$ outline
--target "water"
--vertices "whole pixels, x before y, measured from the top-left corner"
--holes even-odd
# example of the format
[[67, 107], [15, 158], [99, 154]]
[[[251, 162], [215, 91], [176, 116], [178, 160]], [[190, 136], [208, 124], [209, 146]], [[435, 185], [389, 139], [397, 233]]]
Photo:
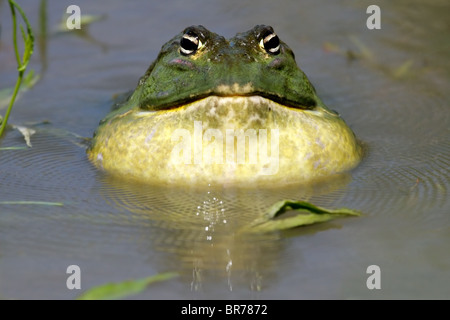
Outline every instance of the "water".
[[[448, 1], [377, 1], [382, 13], [382, 30], [366, 29], [366, 9], [373, 1], [307, 1], [300, 2], [182, 1], [161, 2], [77, 1], [83, 14], [104, 14], [104, 19], [91, 25], [85, 38], [72, 33], [60, 34], [53, 32], [70, 1], [47, 1], [48, 38], [39, 42], [30, 64], [43, 78], [18, 101], [9, 122], [19, 124], [48, 120], [50, 124], [38, 126], [31, 149], [0, 151], [0, 201], [61, 201], [65, 206], [0, 205], [0, 299], [75, 298], [80, 292], [66, 289], [66, 266], [78, 264], [82, 273], [82, 291], [103, 283], [143, 277], [166, 271], [179, 271], [179, 278], [152, 286], [135, 298], [166, 299], [218, 298], [249, 299], [364, 298], [450, 298], [450, 203], [449, 199], [450, 121], [448, 89], [450, 76]], [[202, 24], [212, 31], [228, 37], [262, 23], [272, 25], [277, 33], [295, 52], [298, 63], [315, 85], [319, 95], [328, 106], [338, 111], [369, 149], [368, 155], [356, 170], [316, 186], [253, 190], [225, 189], [215, 186], [189, 189], [147, 186], [118, 181], [99, 172], [91, 166], [77, 140], [62, 131], [90, 137], [102, 117], [108, 113], [113, 95], [133, 88], [166, 41], [189, 25]], [[286, 198], [308, 199], [319, 205], [334, 207], [345, 206], [363, 211], [364, 217], [345, 219], [284, 232], [256, 236], [243, 236], [236, 231], [274, 202]], [[0, 5], [0, 88], [12, 86], [16, 76], [9, 8], [4, 0]], [[374, 264], [381, 267], [381, 290], [368, 290], [366, 268]], [[39, 31], [39, 1], [20, 1], [33, 26]], [[18, 132], [8, 131], [0, 146], [24, 146], [24, 140]], [[370, 51], [371, 57], [351, 59], [362, 47]]]

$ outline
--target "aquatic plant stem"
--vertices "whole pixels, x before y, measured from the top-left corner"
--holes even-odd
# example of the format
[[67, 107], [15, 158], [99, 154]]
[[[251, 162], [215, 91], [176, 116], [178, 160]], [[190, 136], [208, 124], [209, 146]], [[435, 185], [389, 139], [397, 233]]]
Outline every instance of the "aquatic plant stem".
[[[14, 49], [19, 73], [13, 93], [4, 118], [2, 120], [0, 128], [0, 137], [2, 136], [7, 124], [12, 108], [21, 85], [25, 71], [31, 56], [33, 52], [34, 42], [34, 38], [31, 27], [25, 14], [15, 1], [9, 0], [13, 23], [13, 37]], [[16, 14], [15, 10], [16, 8], [19, 12], [26, 25], [27, 31], [27, 36], [25, 33], [21, 25], [20, 27], [25, 45], [24, 50], [24, 54], [21, 60], [17, 43], [17, 27]]]
[[19, 71], [19, 76], [16, 82], [16, 84], [8, 107], [4, 117], [2, 120], [1, 126], [0, 129], [0, 137], [2, 136], [7, 124], [8, 119], [12, 109], [16, 96], [18, 92], [19, 91], [23, 76], [23, 71]]

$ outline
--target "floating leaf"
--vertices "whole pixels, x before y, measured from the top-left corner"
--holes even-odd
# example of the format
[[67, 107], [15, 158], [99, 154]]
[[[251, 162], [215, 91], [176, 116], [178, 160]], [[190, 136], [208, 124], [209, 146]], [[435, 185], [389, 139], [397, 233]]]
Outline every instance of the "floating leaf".
[[28, 149], [27, 147], [0, 147], [0, 150], [23, 150]]
[[[303, 201], [283, 200], [272, 205], [264, 216], [256, 220], [249, 226], [245, 228], [245, 231], [258, 232], [267, 232], [286, 229], [328, 221], [341, 216], [358, 216], [362, 213], [358, 211], [346, 208], [334, 209], [329, 209], [316, 206], [308, 202]], [[283, 214], [288, 211], [296, 211], [295, 215], [286, 217], [282, 217]]]
[[65, 204], [58, 202], [54, 202], [36, 201], [0, 201], [0, 205], [36, 205], [55, 206], [62, 206]]
[[134, 295], [139, 293], [146, 289], [147, 286], [153, 283], [158, 282], [165, 281], [174, 278], [179, 274], [171, 272], [158, 274], [150, 277], [140, 279], [124, 281], [125, 282], [109, 283], [94, 287], [90, 289], [78, 297], [77, 300], [106, 300], [119, 299]]

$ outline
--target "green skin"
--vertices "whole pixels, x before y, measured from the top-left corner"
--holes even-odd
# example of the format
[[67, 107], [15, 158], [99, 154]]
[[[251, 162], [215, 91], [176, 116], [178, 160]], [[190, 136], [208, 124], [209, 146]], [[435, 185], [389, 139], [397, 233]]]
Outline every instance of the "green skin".
[[[337, 113], [329, 110], [316, 95], [314, 88], [305, 75], [297, 66], [292, 50], [283, 42], [279, 40], [279, 50], [275, 53], [267, 51], [262, 40], [274, 30], [269, 26], [258, 25], [247, 32], [240, 33], [228, 40], [200, 26], [189, 27], [165, 44], [158, 56], [140, 80], [137, 87], [129, 99], [119, 108], [103, 119], [95, 134], [88, 152], [89, 159], [98, 167], [113, 174], [152, 183], [193, 184], [213, 183], [246, 185], [265, 184], [280, 184], [306, 182], [348, 170], [356, 166], [361, 159], [362, 151], [353, 133]], [[269, 163], [259, 155], [256, 162], [250, 162], [250, 147], [245, 147], [246, 163], [228, 157], [225, 140], [227, 130], [256, 130], [258, 142], [262, 139], [260, 130], [267, 131], [268, 154], [277, 155]], [[201, 42], [200, 47], [191, 54], [183, 54], [179, 44], [184, 34], [195, 34]], [[219, 145], [223, 152], [223, 160], [210, 163], [204, 159], [216, 156], [218, 151], [212, 147], [214, 141], [218, 147], [221, 138], [208, 136], [208, 131], [223, 134], [223, 144]], [[277, 137], [272, 133], [274, 129], [278, 130], [277, 153], [271, 143]], [[182, 129], [192, 137], [174, 135], [178, 129]], [[201, 121], [201, 132], [195, 129], [194, 121]], [[200, 143], [202, 158], [195, 158]], [[236, 154], [240, 151], [238, 142], [233, 148]], [[176, 149], [181, 158], [173, 157]]]

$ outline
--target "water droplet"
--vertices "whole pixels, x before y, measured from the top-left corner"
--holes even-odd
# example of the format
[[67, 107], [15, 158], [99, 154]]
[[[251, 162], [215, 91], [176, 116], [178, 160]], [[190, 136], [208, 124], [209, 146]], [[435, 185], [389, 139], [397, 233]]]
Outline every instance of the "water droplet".
[[226, 267], [226, 271], [229, 272], [230, 272], [232, 265], [232, 260], [229, 260], [229, 261]]

